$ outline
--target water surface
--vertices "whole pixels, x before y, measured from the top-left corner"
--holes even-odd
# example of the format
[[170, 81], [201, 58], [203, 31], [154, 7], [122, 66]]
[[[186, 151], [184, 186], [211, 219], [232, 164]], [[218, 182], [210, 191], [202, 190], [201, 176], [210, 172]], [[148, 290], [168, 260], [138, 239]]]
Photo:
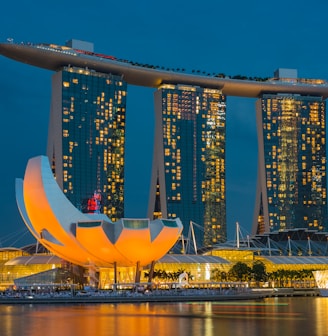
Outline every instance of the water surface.
[[15, 305], [0, 305], [0, 336], [16, 336], [20, 335], [43, 336], [127, 336], [131, 335], [146, 336], [182, 335], [197, 336], [232, 335], [236, 336], [277, 335], [281, 336], [304, 335], [328, 335], [328, 298], [314, 297], [296, 297], [292, 298], [270, 298], [259, 301], [250, 301], [187, 303], [95, 304], [37, 304]]

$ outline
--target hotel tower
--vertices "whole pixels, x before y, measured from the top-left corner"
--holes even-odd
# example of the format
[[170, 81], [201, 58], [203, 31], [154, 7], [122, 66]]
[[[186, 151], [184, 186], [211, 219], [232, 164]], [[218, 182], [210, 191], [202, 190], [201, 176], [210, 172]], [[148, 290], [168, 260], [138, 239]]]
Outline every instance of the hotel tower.
[[69, 200], [83, 212], [98, 212], [105, 213], [112, 220], [117, 220], [124, 216], [124, 158], [125, 136], [126, 84], [121, 77], [80, 68], [68, 66], [62, 68], [53, 75], [52, 84], [52, 95], [47, 152], [57, 182]]
[[191, 222], [202, 229], [197, 232], [195, 227], [197, 247], [209, 246], [226, 240], [226, 203], [225, 168], [226, 108], [225, 97], [220, 90], [183, 85], [176, 85], [162, 84], [155, 93], [155, 138], [151, 189], [148, 216], [152, 217], [174, 218], [179, 217], [184, 225], [184, 236], [187, 237]]
[[252, 234], [286, 229], [307, 228], [327, 232], [326, 157], [326, 132], [325, 101], [328, 97], [328, 82], [318, 79], [302, 79], [297, 77], [297, 71], [292, 69], [279, 69], [273, 78], [229, 78], [216, 75], [199, 75], [165, 69], [94, 52], [92, 43], [73, 40], [64, 46], [52, 44], [14, 43], [11, 38], [7, 43], [0, 43], [0, 54], [23, 63], [54, 71], [48, 147], [47, 153], [58, 183], [73, 205], [86, 212], [104, 212], [114, 221], [124, 216], [124, 165], [126, 98], [128, 84], [155, 89], [155, 136], [151, 187], [148, 206], [148, 218], [180, 218], [184, 227], [183, 235], [189, 238], [190, 228], [194, 228], [198, 247], [209, 247], [226, 240], [226, 167], [225, 162], [226, 122], [226, 96], [257, 98], [258, 162], [258, 174], [257, 195]]
[[322, 97], [294, 94], [264, 94], [257, 102], [257, 124], [259, 148], [259, 164], [256, 206], [253, 227], [253, 234], [288, 229], [304, 228], [322, 231], [327, 231], [326, 158], [326, 141], [325, 102]]

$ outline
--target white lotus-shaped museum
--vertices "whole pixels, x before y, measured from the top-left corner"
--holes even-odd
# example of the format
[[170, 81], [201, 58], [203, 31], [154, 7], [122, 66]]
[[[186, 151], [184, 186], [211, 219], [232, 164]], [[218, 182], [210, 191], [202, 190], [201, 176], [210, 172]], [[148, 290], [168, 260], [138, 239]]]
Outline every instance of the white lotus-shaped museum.
[[26, 169], [24, 179], [16, 179], [16, 199], [20, 213], [26, 225], [35, 238], [48, 249], [56, 255], [68, 261], [81, 266], [111, 267], [115, 262], [117, 266], [130, 266], [138, 264], [144, 266], [163, 257], [177, 241], [182, 231], [182, 225], [180, 219], [159, 219], [151, 221], [147, 219], [122, 219], [113, 223], [105, 214], [86, 214], [81, 212], [69, 201], [61, 190], [54, 178], [50, 167], [48, 157], [44, 156], [39, 156], [29, 160]]

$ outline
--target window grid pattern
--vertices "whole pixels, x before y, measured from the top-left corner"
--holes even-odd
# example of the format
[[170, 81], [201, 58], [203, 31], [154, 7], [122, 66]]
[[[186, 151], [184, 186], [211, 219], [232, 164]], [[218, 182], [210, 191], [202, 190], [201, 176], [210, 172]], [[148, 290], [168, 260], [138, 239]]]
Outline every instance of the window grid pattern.
[[62, 100], [63, 178], [63, 191], [73, 204], [83, 211], [87, 211], [87, 201], [93, 195], [95, 191], [101, 194], [101, 212], [107, 214], [111, 220], [115, 221], [124, 216], [124, 162], [126, 95], [127, 91], [126, 84], [120, 77], [70, 67], [63, 70]]
[[325, 103], [321, 98], [286, 95], [264, 95], [262, 99], [262, 115], [263, 125], [265, 172], [270, 231], [274, 231], [295, 228], [309, 228], [325, 232], [327, 219], [326, 200], [326, 146]]
[[225, 97], [219, 90], [181, 86], [169, 87], [171, 88], [162, 88], [162, 115], [166, 193], [168, 218], [174, 218], [179, 217], [184, 224], [185, 236], [191, 220], [202, 227], [204, 232], [195, 236], [198, 246], [209, 246], [226, 240], [226, 214], [225, 173], [225, 143], [226, 109]]

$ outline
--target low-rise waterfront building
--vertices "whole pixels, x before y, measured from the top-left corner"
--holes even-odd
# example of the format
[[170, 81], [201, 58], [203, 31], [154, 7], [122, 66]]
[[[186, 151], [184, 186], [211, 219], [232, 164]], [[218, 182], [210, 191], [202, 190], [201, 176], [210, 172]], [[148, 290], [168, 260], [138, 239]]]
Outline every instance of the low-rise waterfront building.
[[[286, 272], [304, 272], [308, 275], [314, 270], [328, 270], [327, 239], [323, 233], [303, 229], [269, 234], [265, 236], [256, 236], [251, 239], [241, 240], [238, 247], [234, 241], [219, 245], [212, 249], [201, 254], [167, 254], [158, 260], [153, 266], [153, 272], [151, 280], [154, 285], [175, 283], [179, 275], [184, 272], [188, 274], [188, 280], [190, 284], [196, 284], [212, 283], [214, 279], [213, 272], [220, 272], [226, 275], [238, 261], [251, 267], [257, 262], [263, 263], [267, 274], [275, 274], [282, 277], [286, 276]], [[0, 253], [0, 288], [3, 290], [10, 287], [39, 286], [54, 285], [68, 287], [74, 284], [82, 287], [88, 285], [89, 272], [78, 266], [67, 262], [44, 249], [38, 249], [34, 246], [20, 248], [1, 248]], [[117, 285], [128, 285], [135, 282], [136, 266], [118, 267], [116, 271], [116, 282], [114, 267], [102, 267], [93, 269], [99, 280], [98, 289], [110, 289]], [[314, 280], [306, 278], [306, 282], [299, 279], [289, 280], [284, 283], [288, 286], [315, 286]], [[141, 271], [140, 282], [146, 284], [150, 281], [151, 265], [145, 265]], [[277, 282], [271, 281], [269, 285], [277, 286]], [[269, 247], [262, 242], [270, 241]]]

